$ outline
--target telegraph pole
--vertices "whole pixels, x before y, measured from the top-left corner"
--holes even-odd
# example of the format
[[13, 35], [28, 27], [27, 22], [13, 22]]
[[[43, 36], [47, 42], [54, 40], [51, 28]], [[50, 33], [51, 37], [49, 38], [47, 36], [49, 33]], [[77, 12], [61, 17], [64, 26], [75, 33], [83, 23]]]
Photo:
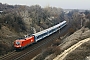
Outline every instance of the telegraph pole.
[[81, 19], [81, 28], [82, 26], [82, 17]]

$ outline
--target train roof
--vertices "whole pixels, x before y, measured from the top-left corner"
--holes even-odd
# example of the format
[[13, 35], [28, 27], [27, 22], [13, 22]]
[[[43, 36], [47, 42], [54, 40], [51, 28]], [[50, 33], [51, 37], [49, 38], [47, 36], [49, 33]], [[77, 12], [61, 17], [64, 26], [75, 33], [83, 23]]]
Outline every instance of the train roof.
[[48, 30], [51, 30], [67, 22], [65, 21], [62, 22], [52, 27], [48, 28]]
[[37, 36], [47, 32], [47, 29], [46, 28], [45, 30], [38, 32], [34, 34], [31, 35]]
[[66, 23], [66, 21], [64, 21], [59, 24], [62, 25], [64, 23]]
[[54, 26], [44, 30], [37, 33], [31, 35], [37, 36], [47, 32], [48, 31], [54, 29], [59, 26], [67, 22], [65, 21], [62, 22]]

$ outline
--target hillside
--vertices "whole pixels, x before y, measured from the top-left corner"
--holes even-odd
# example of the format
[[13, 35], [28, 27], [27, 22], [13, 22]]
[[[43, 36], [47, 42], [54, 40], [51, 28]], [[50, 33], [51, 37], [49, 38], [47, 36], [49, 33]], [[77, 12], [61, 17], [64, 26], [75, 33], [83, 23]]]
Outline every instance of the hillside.
[[[89, 46], [90, 46], [90, 29], [87, 28], [83, 28], [77, 31], [75, 33], [65, 39], [64, 43], [62, 43], [62, 45], [60, 45], [61, 50], [64, 50], [64, 52], [62, 52], [62, 54], [60, 54], [57, 58], [54, 59], [56, 59], [59, 60], [59, 59], [57, 59], [61, 55], [62, 57], [60, 58], [60, 60], [77, 60], [78, 59], [78, 60], [82, 60], [85, 59], [86, 57], [89, 56], [90, 50]], [[69, 48], [69, 47], [71, 47]], [[84, 39], [84, 40], [83, 40]], [[63, 55], [62, 55], [63, 54]]]
[[[65, 11], [61, 8], [51, 7], [48, 6], [44, 8], [40, 8], [42, 7], [38, 5], [27, 6], [23, 5], [12, 5], [4, 4], [0, 3], [0, 55], [6, 54], [7, 53], [11, 51], [13, 51], [14, 47], [13, 49], [13, 42], [17, 39], [23, 37], [25, 36], [23, 35], [26, 35], [36, 33], [40, 31], [55, 25], [63, 21], [63, 20], [67, 20], [65, 21], [70, 22], [71, 33], [70, 34], [74, 32], [72, 31], [76, 31], [80, 29], [82, 30], [77, 33], [74, 33], [74, 36], [73, 34], [69, 36], [69, 37], [65, 39], [67, 40], [62, 40], [63, 44], [62, 42], [61, 45], [60, 43], [60, 39], [54, 40], [58, 42], [56, 42], [54, 47], [57, 49], [53, 50], [54, 51], [56, 55], [50, 55], [51, 56], [55, 56], [51, 58], [53, 58], [57, 55], [59, 54], [66, 49], [75, 43], [76, 43], [80, 40], [88, 37], [90, 35], [85, 33], [90, 33], [85, 31], [89, 30], [90, 26], [90, 13], [89, 11], [79, 12], [79, 10], [71, 10], [67, 12], [68, 11], [63, 12]], [[47, 49], [52, 50], [53, 47], [49, 48], [51, 49], [47, 48]], [[59, 50], [59, 47], [56, 45], [59, 45], [60, 44], [60, 48]], [[49, 59], [49, 56], [48, 58], [44, 57], [45, 59]], [[49, 53], [51, 54], [53, 52]], [[88, 26], [88, 30], [87, 28]], [[82, 28], [83, 27], [85, 28]], [[67, 42], [68, 41], [70, 42]], [[11, 49], [8, 49], [9, 48]]]
[[[50, 27], [53, 26], [58, 23], [62, 21], [63, 21], [64, 17], [63, 13], [63, 9], [59, 8], [51, 7], [40, 8], [42, 7], [38, 5], [34, 5], [29, 7], [30, 6], [20, 5], [12, 5], [4, 4], [0, 3], [0, 55], [7, 53], [8, 53], [8, 52], [13, 50], [13, 44], [14, 40], [18, 39], [19, 38], [24, 37], [24, 35], [31, 34], [35, 33]], [[11, 49], [6, 49], [9, 48]]]
[[[90, 29], [86, 28], [82, 27], [84, 28], [82, 28], [79, 30], [75, 32], [69, 36], [66, 37], [68, 38], [62, 39], [57, 39], [56, 42], [52, 43], [55, 45], [53, 45], [50, 47], [49, 47], [43, 52], [38, 55], [32, 59], [33, 60], [33, 59], [36, 60], [54, 60], [52, 59], [57, 60], [57, 59], [60, 60], [58, 59], [63, 60], [61, 59], [66, 60], [75, 60], [80, 59], [78, 60], [87, 59], [85, 58], [89, 56], [90, 48], [89, 49], [90, 44], [90, 41], [88, 40], [84, 41], [86, 40], [82, 40], [85, 39], [90, 38]], [[74, 45], [75, 43], [75, 47]], [[87, 41], [89, 42], [86, 42]]]
[[[86, 39], [88, 38], [90, 38], [90, 18], [89, 18], [90, 17], [90, 12], [89, 11], [81, 12], [79, 14], [77, 10], [70, 11], [69, 13], [66, 12], [66, 14], [65, 17], [66, 19], [69, 18], [70, 21], [72, 23], [70, 24], [70, 30], [69, 31], [68, 34], [65, 35], [66, 38], [63, 37], [61, 37], [54, 41], [54, 43], [52, 43], [51, 47], [49, 47], [43, 51], [42, 53], [41, 53], [32, 59], [32, 60], [34, 59], [34, 60], [53, 60], [55, 57], [57, 57], [58, 55], [61, 56], [61, 58], [63, 58], [63, 60], [77, 60], [78, 58], [79, 60], [87, 59], [87, 56], [89, 58], [89, 52], [90, 52], [90, 50], [88, 46], [90, 46], [90, 42], [88, 41], [88, 42], [86, 42], [87, 41]], [[83, 40], [84, 42], [79, 42]], [[84, 38], [86, 41], [84, 41]], [[74, 56], [74, 54], [76, 55]], [[62, 59], [59, 59], [62, 60]], [[74, 33], [73, 32], [74, 31]], [[76, 44], [74, 45], [74, 44]], [[72, 47], [70, 48], [70, 47]], [[74, 48], [74, 47], [76, 47]], [[77, 52], [79, 52], [77, 53]], [[67, 53], [65, 54], [65, 53]], [[69, 54], [69, 53], [71, 53]], [[79, 57], [77, 58], [77, 57]], [[84, 42], [85, 42], [85, 43]], [[78, 45], [77, 44], [78, 44]], [[77, 45], [77, 46], [76, 46]], [[76, 50], [75, 50], [76, 49]], [[83, 53], [83, 54], [82, 53]], [[56, 59], [57, 60], [57, 59]]]

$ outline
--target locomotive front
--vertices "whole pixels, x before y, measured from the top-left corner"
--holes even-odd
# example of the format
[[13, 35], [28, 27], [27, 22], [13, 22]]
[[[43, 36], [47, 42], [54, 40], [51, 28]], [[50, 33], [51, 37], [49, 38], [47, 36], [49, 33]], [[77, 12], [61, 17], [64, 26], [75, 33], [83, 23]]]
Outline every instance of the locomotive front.
[[22, 47], [22, 41], [20, 40], [16, 40], [14, 43], [15, 50], [16, 49], [21, 49]]

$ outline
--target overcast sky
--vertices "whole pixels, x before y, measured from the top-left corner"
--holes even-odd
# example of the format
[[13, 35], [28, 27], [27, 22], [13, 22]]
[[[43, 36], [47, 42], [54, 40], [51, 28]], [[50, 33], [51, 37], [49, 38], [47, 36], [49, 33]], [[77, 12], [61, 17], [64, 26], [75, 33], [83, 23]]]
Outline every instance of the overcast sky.
[[38, 4], [39, 5], [42, 7], [48, 6], [48, 5], [52, 7], [59, 7], [65, 9], [90, 9], [90, 0], [0, 0], [1, 3], [6, 3], [12, 5], [18, 4], [19, 5], [28, 5], [29, 6]]

